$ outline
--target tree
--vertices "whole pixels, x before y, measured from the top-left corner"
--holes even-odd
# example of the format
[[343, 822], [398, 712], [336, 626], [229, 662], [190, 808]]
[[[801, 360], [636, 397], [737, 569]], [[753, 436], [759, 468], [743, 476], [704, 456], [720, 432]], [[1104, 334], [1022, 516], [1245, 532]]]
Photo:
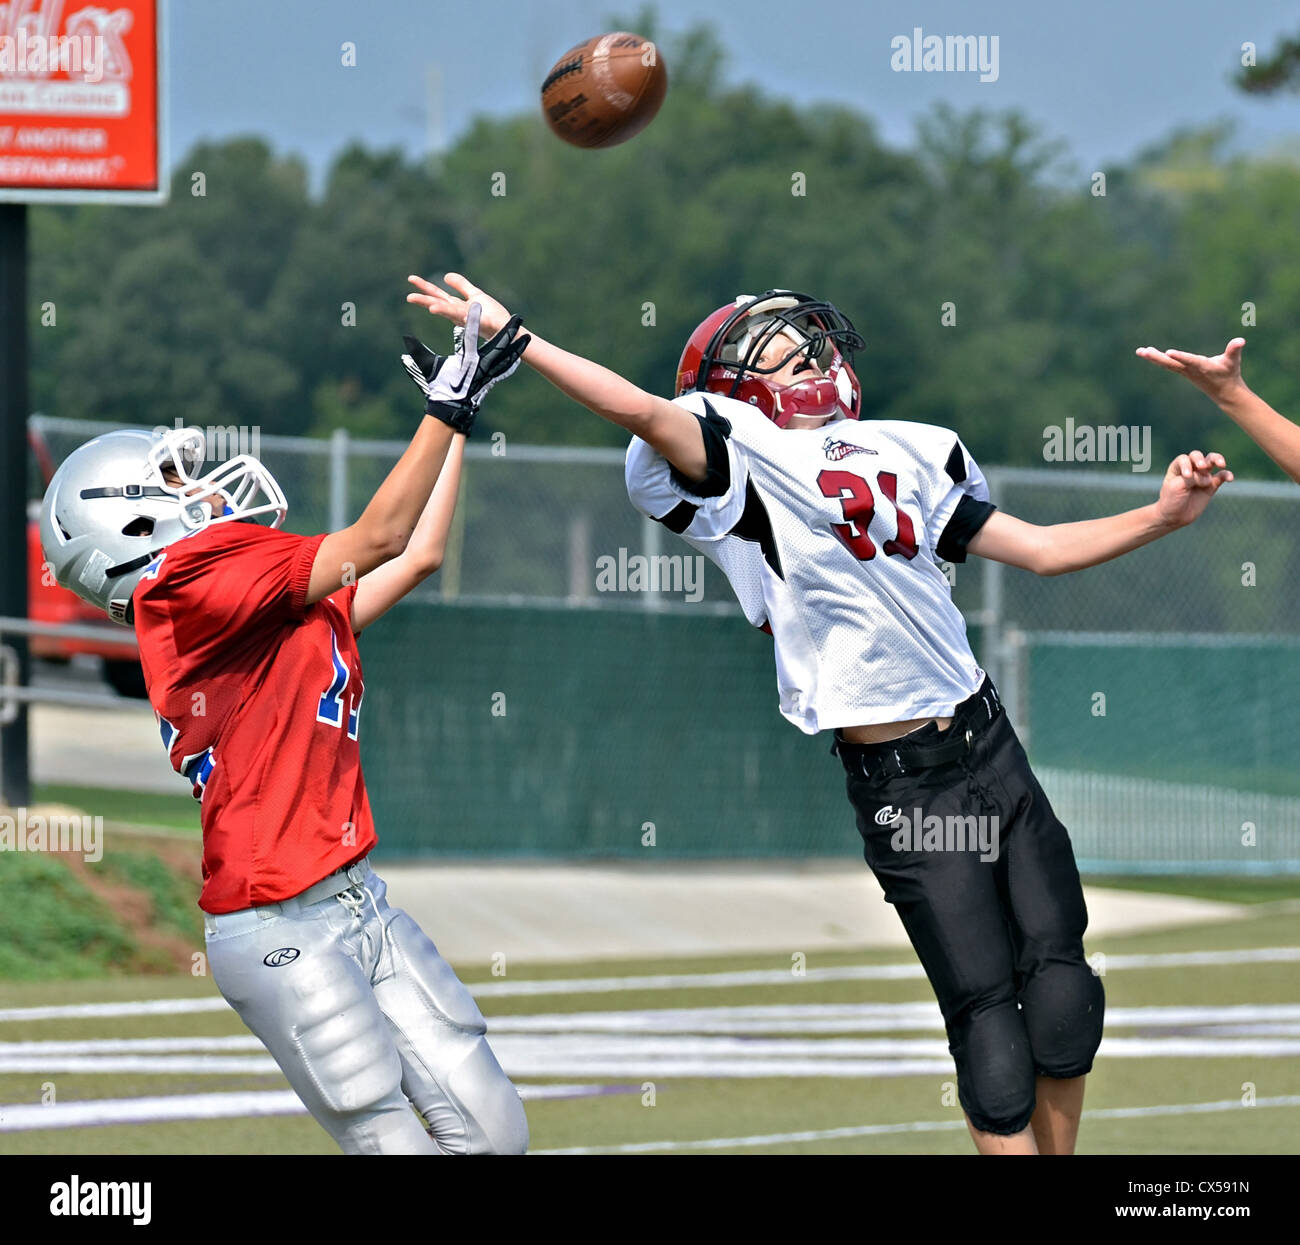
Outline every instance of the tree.
[[1281, 91], [1300, 92], [1300, 37], [1283, 37], [1272, 54], [1252, 65], [1244, 66], [1236, 74], [1235, 83], [1243, 92], [1262, 95], [1274, 94]]
[[[1300, 260], [1291, 239], [1300, 212], [1300, 175], [1283, 161], [1232, 156], [1224, 127], [1174, 133], [1127, 164], [1084, 175], [1023, 114], [937, 109], [924, 117], [909, 148], [886, 147], [869, 119], [847, 108], [797, 104], [725, 78], [723, 45], [710, 27], [660, 34], [649, 11], [615, 24], [656, 37], [669, 68], [670, 91], [658, 119], [632, 142], [604, 151], [577, 151], [550, 135], [538, 110], [502, 119], [478, 118], [434, 168], [394, 151], [342, 150], [313, 196], [302, 162], [252, 137], [198, 145], [175, 170], [172, 203], [158, 210], [93, 207], [33, 209], [33, 321], [51, 303], [54, 322], [34, 333], [33, 394], [42, 410], [155, 425], [176, 419], [257, 426], [269, 433], [405, 436], [420, 402], [397, 361], [403, 331], [448, 349], [447, 328], [405, 305], [406, 273], [464, 271], [519, 311], [535, 331], [614, 367], [646, 389], [671, 395], [680, 348], [697, 322], [735, 296], [783, 285], [833, 300], [854, 320], [868, 343], [857, 361], [867, 415], [954, 425], [983, 462], [1042, 464], [1044, 426], [1064, 422], [1152, 426], [1162, 456], [1198, 440], [1232, 453], [1238, 474], [1271, 470], [1261, 453], [1200, 404], [1131, 357], [1145, 342], [1214, 350], [1242, 328], [1243, 303], [1259, 310], [1250, 353], [1251, 381], [1288, 410], [1300, 409], [1300, 362], [1288, 331], [1300, 310]], [[490, 397], [480, 425], [523, 442], [623, 445], [622, 431], [587, 415], [526, 369]]]

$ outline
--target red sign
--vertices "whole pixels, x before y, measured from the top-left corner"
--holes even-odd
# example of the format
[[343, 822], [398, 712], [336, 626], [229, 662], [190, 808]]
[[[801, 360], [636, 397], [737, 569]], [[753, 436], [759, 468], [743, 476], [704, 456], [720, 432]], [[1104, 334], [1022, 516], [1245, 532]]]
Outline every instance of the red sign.
[[163, 168], [160, 88], [161, 0], [0, 0], [0, 201], [115, 201], [162, 202], [168, 192]]

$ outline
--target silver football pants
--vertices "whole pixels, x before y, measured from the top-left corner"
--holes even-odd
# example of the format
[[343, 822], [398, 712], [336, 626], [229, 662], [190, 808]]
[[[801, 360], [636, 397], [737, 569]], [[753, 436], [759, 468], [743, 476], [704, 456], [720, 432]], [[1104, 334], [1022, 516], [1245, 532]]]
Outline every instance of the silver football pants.
[[529, 1132], [521, 1100], [486, 1043], [486, 1023], [472, 996], [411, 916], [387, 904], [385, 883], [363, 861], [350, 875], [357, 883], [339, 895], [306, 905], [296, 900], [204, 918], [209, 964], [219, 990], [274, 1058], [309, 1111], [347, 1154], [524, 1153]]

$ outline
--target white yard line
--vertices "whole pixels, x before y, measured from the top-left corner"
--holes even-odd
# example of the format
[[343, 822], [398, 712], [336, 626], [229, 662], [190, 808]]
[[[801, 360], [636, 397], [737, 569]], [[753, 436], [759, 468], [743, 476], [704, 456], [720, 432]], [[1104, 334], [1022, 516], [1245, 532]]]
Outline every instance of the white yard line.
[[[697, 1074], [715, 1076], [754, 1075], [752, 1068], [759, 1064], [776, 1069], [766, 1075], [812, 1075], [879, 1075], [878, 1061], [928, 1061], [950, 1071], [952, 1066], [945, 1038], [744, 1038], [732, 1036], [658, 1035], [649, 1038], [623, 1034], [573, 1033], [558, 1035], [503, 1035], [491, 1043], [504, 1069], [512, 1075], [609, 1077], [689, 1075], [675, 1070], [686, 1061], [708, 1069]], [[1162, 1037], [1105, 1037], [1098, 1058], [1280, 1058], [1300, 1056], [1300, 1038]]]
[[[895, 1134], [947, 1131], [964, 1131], [965, 1125], [961, 1119], [852, 1127], [701, 1140], [648, 1142], [598, 1147], [580, 1147], [531, 1151], [535, 1155], [628, 1154], [699, 1150], [712, 1150], [772, 1146]], [[1300, 1106], [1300, 1095], [1258, 1099], [1249, 1109], [1236, 1099], [1214, 1102], [1084, 1111], [1084, 1121], [1159, 1116], [1171, 1116]]]
[[[604, 1051], [581, 1039], [570, 1048], [549, 1039], [525, 1039], [526, 1045], [507, 1045], [509, 1038], [493, 1045], [494, 1052], [509, 1077], [587, 1077], [612, 1080], [624, 1078], [758, 1078], [791, 1077], [872, 1078], [952, 1074], [952, 1062], [942, 1042], [929, 1043], [930, 1049], [908, 1058], [902, 1050], [882, 1050], [873, 1058], [813, 1051], [806, 1055], [780, 1048], [759, 1052], [705, 1048], [689, 1042], [682, 1046], [658, 1043]], [[161, 1075], [280, 1075], [278, 1065], [268, 1056], [164, 1055], [0, 1055], [0, 1074]]]
[[[0, 1106], [0, 1132], [165, 1122], [169, 1121], [295, 1115], [306, 1114], [302, 1104], [291, 1091], [261, 1091], [69, 1102], [46, 1105], [20, 1104]], [[904, 1133], [962, 1130], [962, 1121], [942, 1120], [682, 1141], [666, 1141], [534, 1151], [552, 1155], [649, 1153], [676, 1150], [704, 1150], [771, 1146]], [[1252, 1109], [1300, 1106], [1300, 1095], [1259, 1099], [1252, 1108], [1246, 1108], [1236, 1099], [1204, 1103], [1163, 1105], [1085, 1111], [1084, 1118], [1091, 1121], [1200, 1114]], [[608, 1092], [605, 1086], [586, 1084], [564, 1085], [524, 1085], [517, 1087], [525, 1100], [587, 1096]]]
[[[509, 1076], [529, 1078], [556, 1077], [661, 1079], [695, 1077], [728, 1078], [794, 1077], [871, 1078], [952, 1073], [945, 1038], [841, 1037], [824, 1038], [749, 1038], [730, 1035], [592, 1033], [579, 1031], [555, 1034], [503, 1034], [493, 1041], [494, 1053]], [[268, 1054], [109, 1053], [37, 1048], [18, 1051], [0, 1048], [0, 1074], [277, 1075], [278, 1067]], [[1279, 1058], [1300, 1056], [1300, 1037], [1223, 1036], [1211, 1035], [1104, 1038], [1099, 1054], [1102, 1059], [1237, 1058]]]
[[[281, 1090], [159, 1096], [46, 1104], [17, 1104], [0, 1106], [0, 1132], [9, 1132], [192, 1120], [297, 1115], [307, 1115], [306, 1109], [293, 1091]], [[595, 1096], [609, 1091], [602, 1085], [552, 1084], [516, 1086], [522, 1098], [530, 1100]]]
[[207, 1052], [261, 1052], [265, 1049], [258, 1038], [250, 1034], [232, 1036], [202, 1036], [157, 1038], [37, 1040], [0, 1043], [0, 1059], [14, 1056], [121, 1055], [161, 1054]]
[[[575, 994], [668, 989], [733, 987], [764, 985], [797, 985], [803, 982], [820, 982], [925, 979], [920, 963], [899, 964], [846, 966], [808, 969], [798, 975], [787, 969], [554, 980], [498, 981], [471, 983], [470, 988], [477, 998], [555, 994]], [[1270, 962], [1300, 962], [1300, 947], [1273, 948], [1137, 955], [1105, 955], [1103, 974], [1132, 969], [1225, 966]]]
[[0, 1073], [131, 1074], [279, 1075], [279, 1067], [269, 1055], [243, 1055], [231, 1056], [209, 1055], [51, 1055], [39, 1054], [0, 1054]]
[[[551, 980], [497, 981], [470, 983], [470, 989], [477, 998], [540, 995], [577, 994], [798, 984], [812, 982], [925, 979], [919, 963], [888, 965], [865, 965], [809, 969], [799, 976], [786, 969], [684, 974]], [[77, 1018], [114, 1017], [222, 1012], [230, 1009], [223, 999], [208, 997], [0, 1009], [0, 1022]], [[1259, 963], [1300, 962], [1300, 946], [1241, 950], [1104, 956], [1104, 974], [1131, 969], [1232, 966]]]
[[[746, 1039], [728, 1048], [747, 1054], [765, 1051], [757, 1036], [933, 1031], [943, 1032], [942, 1018], [935, 1004], [886, 1003], [878, 1004], [822, 1004], [539, 1014], [496, 1018], [489, 1031], [508, 1048], [581, 1050], [606, 1049], [620, 1036], [635, 1049], [650, 1048], [642, 1039], [653, 1033], [678, 1042], [685, 1037]], [[1105, 1018], [1113, 1053], [1124, 1054], [1125, 1048], [1156, 1053], [1188, 1038], [1230, 1051], [1235, 1047], [1222, 1038], [1300, 1037], [1300, 1004], [1248, 1004], [1224, 1006], [1166, 1006], [1110, 1009]], [[0, 1042], [0, 1061], [22, 1057], [158, 1055], [263, 1052], [261, 1042], [250, 1034], [225, 1036], [188, 1036], [101, 1039], [89, 1038]], [[940, 1048], [931, 1040], [876, 1039], [856, 1042], [856, 1050], [890, 1054], [929, 1053]], [[1121, 1038], [1113, 1030], [1137, 1027], [1143, 1029], [1187, 1028], [1199, 1031], [1170, 1037]], [[849, 1048], [828, 1040], [806, 1044], [799, 1052], [836, 1053]], [[787, 1039], [771, 1044], [774, 1049], [791, 1048]]]
[[231, 1010], [224, 998], [203, 997], [103, 1003], [53, 1005], [0, 1009], [0, 1021], [31, 1021], [72, 1018], [102, 1018], [199, 1013], [226, 1012]]
[[[926, 1030], [943, 1031], [943, 1021], [937, 1003], [868, 1003], [864, 1004], [817, 1004], [602, 1011], [493, 1017], [488, 1028], [491, 1034], [581, 1032], [586, 1033], [733, 1034], [737, 1035], [890, 1032]], [[1168, 1006], [1107, 1009], [1106, 1028], [1270, 1025], [1280, 1029], [1278, 1036], [1292, 1036], [1300, 1019], [1300, 1005], [1246, 1005], [1228, 1006]]]

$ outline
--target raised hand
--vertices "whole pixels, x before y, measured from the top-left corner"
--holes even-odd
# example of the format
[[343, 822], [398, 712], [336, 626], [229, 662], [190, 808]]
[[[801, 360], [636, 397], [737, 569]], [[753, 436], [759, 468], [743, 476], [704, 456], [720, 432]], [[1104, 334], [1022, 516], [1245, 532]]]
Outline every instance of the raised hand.
[[1156, 507], [1161, 519], [1171, 526], [1184, 526], [1191, 523], [1202, 514], [1219, 488], [1234, 478], [1232, 472], [1227, 470], [1225, 458], [1219, 452], [1206, 455], [1195, 449], [1174, 459], [1164, 478]]
[[1137, 355], [1169, 371], [1182, 375], [1198, 388], [1220, 404], [1239, 395], [1246, 387], [1241, 374], [1241, 360], [1246, 340], [1238, 337], [1228, 343], [1223, 353], [1210, 357], [1173, 349], [1161, 351], [1153, 347], [1143, 347], [1136, 350]]
[[479, 406], [491, 388], [516, 370], [521, 355], [532, 339], [526, 334], [516, 336], [520, 326], [518, 317], [513, 317], [480, 348], [479, 339], [481, 324], [481, 306], [475, 301], [467, 305], [465, 326], [454, 330], [455, 350], [451, 356], [440, 356], [413, 337], [403, 337], [408, 351], [401, 357], [407, 372], [426, 395], [426, 413], [442, 420], [458, 431], [468, 434]]
[[465, 326], [471, 304], [477, 303], [481, 309], [481, 332], [489, 335], [499, 333], [512, 319], [510, 312], [499, 302], [458, 273], [447, 273], [443, 282], [457, 293], [449, 293], [434, 283], [416, 275], [408, 275], [408, 280], [418, 292], [407, 293], [407, 301], [424, 307], [432, 314], [448, 320], [455, 325]]

